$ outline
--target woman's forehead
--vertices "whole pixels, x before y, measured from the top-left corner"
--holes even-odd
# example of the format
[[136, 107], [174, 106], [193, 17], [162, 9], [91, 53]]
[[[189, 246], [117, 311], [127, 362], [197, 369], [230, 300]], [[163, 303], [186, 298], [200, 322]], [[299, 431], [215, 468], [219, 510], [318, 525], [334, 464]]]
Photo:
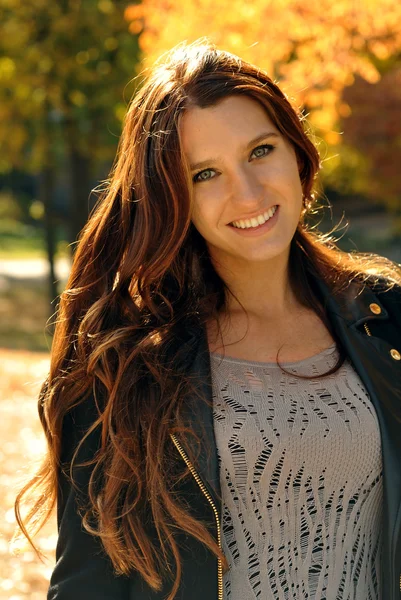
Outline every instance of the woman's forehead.
[[[215, 105], [205, 108], [201, 108], [197, 106], [191, 106], [182, 114], [180, 122], [180, 135], [184, 151], [191, 162], [194, 160], [199, 161], [203, 159], [199, 154], [209, 149], [222, 147], [231, 142], [245, 146], [253, 139], [263, 134], [274, 133], [278, 136], [279, 132], [269, 117], [266, 110], [259, 102], [247, 96], [239, 95], [225, 98]], [[205, 155], [204, 159], [213, 158]]]

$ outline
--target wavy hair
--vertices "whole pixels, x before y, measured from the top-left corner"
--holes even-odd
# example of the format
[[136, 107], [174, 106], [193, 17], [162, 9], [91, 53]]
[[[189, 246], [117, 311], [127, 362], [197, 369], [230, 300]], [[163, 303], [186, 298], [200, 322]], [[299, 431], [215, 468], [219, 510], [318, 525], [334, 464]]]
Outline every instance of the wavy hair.
[[[40, 392], [39, 411], [48, 444], [48, 452], [37, 475], [22, 489], [15, 503], [19, 526], [34, 547], [32, 536], [43, 525], [56, 504], [59, 479], [67, 476], [75, 486], [73, 468], [77, 455], [77, 447], [66, 449], [68, 440], [63, 438], [63, 423], [80, 407], [95, 407], [93, 419], [77, 442], [79, 446], [95, 431], [100, 443], [90, 462], [91, 473], [82, 520], [87, 531], [99, 538], [117, 573], [128, 575], [135, 570], [153, 590], [161, 590], [164, 576], [175, 577], [168, 600], [175, 598], [181, 575], [181, 559], [176, 535], [178, 531], [196, 537], [228, 567], [224, 555], [206, 524], [197, 520], [174, 492], [174, 484], [185, 475], [184, 470], [178, 473], [172, 466], [170, 433], [187, 432], [197, 442], [197, 438], [186, 426], [182, 411], [186, 396], [197, 392], [187, 373], [184, 353], [186, 332], [195, 331], [223, 310], [229, 290], [213, 268], [205, 243], [191, 223], [192, 180], [183, 153], [179, 129], [181, 117], [190, 106], [210, 107], [229, 95], [245, 95], [258, 101], [265, 109], [270, 119], [296, 150], [306, 210], [292, 242], [290, 259], [292, 284], [300, 302], [315, 309], [330, 326], [311, 289], [308, 274], [313, 273], [333, 288], [345, 285], [353, 278], [379, 273], [399, 282], [399, 272], [389, 260], [371, 255], [347, 254], [339, 250], [331, 239], [307, 228], [304, 217], [314, 209], [316, 198], [316, 176], [322, 163], [301, 114], [265, 72], [203, 39], [193, 44], [181, 44], [159, 60], [129, 104], [114, 165], [96, 206], [80, 236], [67, 286], [61, 296], [51, 355], [50, 373]], [[26, 518], [21, 517], [21, 506], [26, 497], [39, 492], [38, 496]], [[188, 444], [185, 451], [196, 465], [198, 444]], [[151, 515], [154, 537], [149, 534], [143, 514]], [[174, 569], [165, 558], [174, 556]]]

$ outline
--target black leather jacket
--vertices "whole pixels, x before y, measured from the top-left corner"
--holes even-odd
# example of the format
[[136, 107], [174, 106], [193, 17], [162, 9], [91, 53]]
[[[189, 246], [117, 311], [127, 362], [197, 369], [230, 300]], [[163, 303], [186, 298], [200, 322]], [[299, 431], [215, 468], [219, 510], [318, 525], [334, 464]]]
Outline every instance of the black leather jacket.
[[[401, 600], [401, 359], [401, 292], [399, 288], [384, 293], [353, 282], [345, 292], [333, 297], [323, 283], [316, 282], [318, 292], [336, 332], [349, 358], [366, 388], [374, 405], [379, 422], [382, 446], [384, 495], [383, 502], [381, 600]], [[115, 576], [97, 540], [84, 531], [76, 511], [76, 494], [65, 479], [61, 478], [58, 500], [58, 516], [59, 536], [57, 548], [57, 563], [52, 576], [47, 600], [163, 600], [171, 589], [171, 581], [158, 593], [153, 592], [135, 572], [129, 577]], [[191, 426], [203, 441], [203, 450], [196, 468], [189, 462], [179, 439], [171, 435], [171, 454], [186, 463], [193, 476], [187, 479], [182, 490], [188, 499], [195, 516], [208, 522], [219, 541], [221, 509], [218, 499], [220, 487], [212, 411], [205, 403], [195, 399], [187, 405], [187, 416]], [[182, 541], [183, 574], [176, 600], [223, 600], [221, 566], [215, 557], [193, 538], [185, 537]], [[211, 399], [211, 375], [206, 333], [198, 331], [188, 344], [192, 372], [199, 377], [205, 394]], [[72, 419], [66, 421], [63, 436], [63, 446], [73, 446], [90, 423], [93, 411], [88, 403], [84, 403]], [[80, 460], [93, 455], [97, 442], [92, 435], [80, 456]], [[84, 469], [76, 475], [78, 485], [85, 489], [88, 475]]]

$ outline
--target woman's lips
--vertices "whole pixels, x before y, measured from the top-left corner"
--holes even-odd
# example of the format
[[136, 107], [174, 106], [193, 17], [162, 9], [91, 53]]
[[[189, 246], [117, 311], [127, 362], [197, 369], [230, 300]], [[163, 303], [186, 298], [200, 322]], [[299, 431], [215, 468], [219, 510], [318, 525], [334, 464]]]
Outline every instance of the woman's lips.
[[241, 229], [243, 228], [238, 228], [230, 224], [228, 226], [234, 231], [240, 235], [248, 237], [256, 236], [261, 235], [266, 232], [273, 228], [277, 221], [280, 208], [278, 204], [276, 210], [272, 217], [271, 217], [261, 225], [255, 227], [247, 228]]

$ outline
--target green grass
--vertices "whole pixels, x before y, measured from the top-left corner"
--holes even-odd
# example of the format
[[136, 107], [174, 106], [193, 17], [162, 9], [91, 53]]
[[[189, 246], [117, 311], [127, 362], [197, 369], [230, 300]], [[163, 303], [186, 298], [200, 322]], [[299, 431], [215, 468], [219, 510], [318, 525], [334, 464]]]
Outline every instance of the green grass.
[[51, 344], [51, 336], [46, 330], [46, 322], [55, 309], [55, 305], [50, 304], [47, 294], [46, 282], [40, 280], [36, 281], [16, 280], [10, 281], [4, 278], [0, 295], [0, 347], [12, 349], [23, 349], [35, 351], [49, 351]]
[[[46, 258], [46, 246], [43, 231], [39, 228], [16, 221], [6, 219], [0, 222], [0, 258], [6, 259], [17, 258]], [[69, 252], [68, 245], [64, 240], [60, 239], [57, 242], [56, 253], [58, 257], [63, 256], [68, 256]]]
[[[3, 237], [0, 241], [0, 259], [33, 259], [38, 258], [43, 259], [47, 259], [47, 255], [43, 240], [30, 239], [24, 240], [4, 240]], [[63, 241], [60, 241], [57, 246], [56, 253], [56, 258], [66, 257], [70, 256], [70, 254], [67, 243]]]

